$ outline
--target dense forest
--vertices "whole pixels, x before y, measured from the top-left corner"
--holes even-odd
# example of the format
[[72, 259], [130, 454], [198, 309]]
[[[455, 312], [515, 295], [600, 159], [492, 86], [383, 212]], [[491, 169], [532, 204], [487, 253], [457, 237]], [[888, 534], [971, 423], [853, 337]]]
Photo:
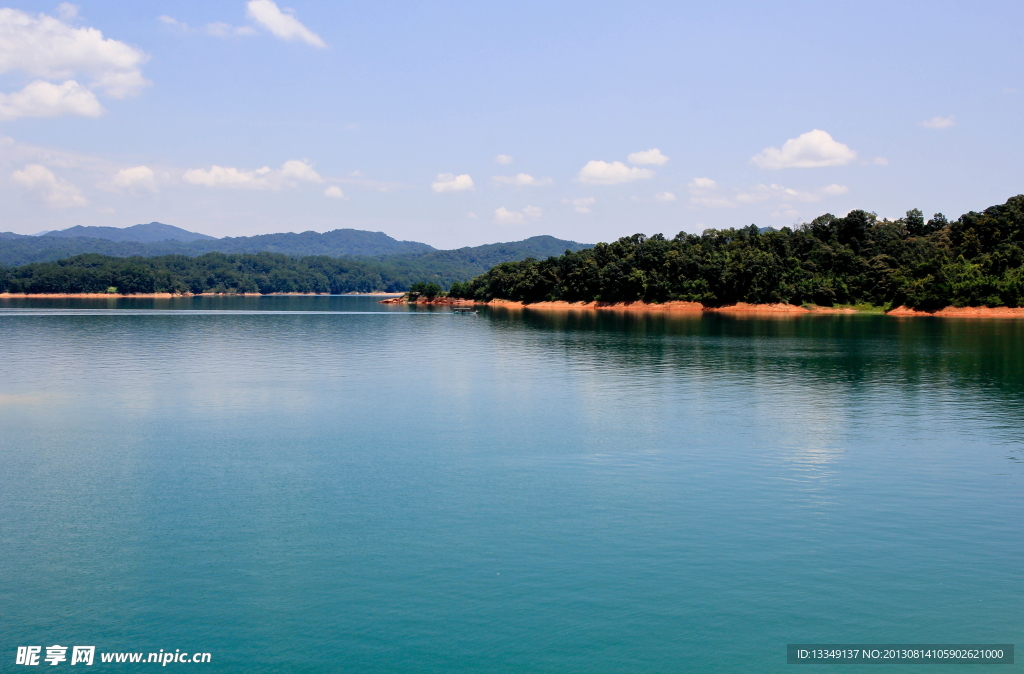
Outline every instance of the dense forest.
[[15, 293], [93, 293], [114, 292], [128, 294], [161, 292], [180, 293], [264, 293], [285, 292], [334, 293], [388, 291], [403, 291], [420, 279], [389, 275], [385, 266], [377, 262], [325, 257], [293, 257], [273, 253], [239, 254], [210, 253], [199, 256], [170, 255], [154, 257], [114, 257], [95, 254], [85, 254], [55, 262], [31, 264], [11, 269], [0, 268], [0, 291]]
[[742, 229], [708, 230], [700, 235], [681, 233], [672, 239], [639, 234], [556, 257], [499, 264], [481, 276], [452, 286], [450, 295], [487, 301], [496, 298], [528, 302], [552, 300], [622, 302], [696, 301], [712, 307], [742, 302], [835, 305], [909, 306], [927, 310], [949, 306], [1024, 306], [1024, 194], [980, 212], [970, 212], [950, 223], [941, 213], [926, 221], [918, 209], [895, 221], [879, 220], [876, 215], [857, 209], [840, 218], [827, 213], [802, 226], [766, 232], [753, 225]]
[[80, 293], [115, 292], [128, 294], [161, 292], [182, 293], [239, 293], [310, 292], [314, 293], [385, 292], [404, 292], [417, 283], [434, 285], [440, 289], [471, 278], [502, 262], [536, 256], [550, 256], [569, 249], [582, 249], [585, 245], [548, 236], [539, 236], [517, 242], [494, 244], [448, 251], [433, 251], [386, 256], [341, 258], [322, 256], [292, 256], [270, 253], [241, 254], [209, 253], [200, 256], [168, 255], [149, 257], [124, 257], [94, 254], [84, 254], [53, 262], [35, 263], [13, 268], [0, 268], [0, 292], [23, 293]]
[[498, 243], [456, 249], [374, 256], [374, 259], [387, 265], [394, 275], [427, 279], [430, 272], [435, 275], [430, 279], [447, 288], [454, 282], [468, 280], [503, 262], [522, 260], [528, 258], [542, 259], [561, 254], [567, 250], [575, 251], [587, 248], [592, 244], [584, 244], [544, 235], [514, 242]]

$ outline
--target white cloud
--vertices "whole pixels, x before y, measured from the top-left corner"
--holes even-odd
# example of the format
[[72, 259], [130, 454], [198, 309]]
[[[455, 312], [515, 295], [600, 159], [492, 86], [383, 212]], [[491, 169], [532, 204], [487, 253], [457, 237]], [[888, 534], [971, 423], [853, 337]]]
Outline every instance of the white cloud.
[[610, 163], [598, 160], [589, 161], [580, 171], [578, 177], [581, 182], [595, 184], [618, 184], [631, 182], [642, 179], [649, 179], [654, 176], [654, 172], [648, 169], [642, 169], [635, 167], [628, 167], [621, 162], [617, 161]]
[[141, 189], [155, 192], [157, 189], [154, 173], [149, 167], [143, 165], [119, 170], [113, 177], [111, 181], [112, 186], [119, 189]]
[[319, 36], [308, 29], [291, 14], [282, 12], [273, 0], [250, 0], [247, 4], [247, 15], [252, 19], [270, 31], [273, 35], [284, 40], [300, 40], [314, 47], [323, 48], [327, 46]]
[[890, 165], [888, 159], [883, 157], [877, 157], [872, 160], [872, 163], [876, 165], [886, 166]]
[[514, 160], [512, 156], [503, 154], [500, 154], [495, 157], [495, 162], [505, 165], [512, 164]]
[[676, 201], [677, 198], [676, 195], [670, 192], [664, 191], [655, 194], [655, 199], [659, 201], [665, 202], [669, 202]]
[[825, 131], [816, 129], [784, 142], [782, 149], [773, 147], [766, 148], [759, 154], [751, 158], [750, 163], [761, 168], [775, 169], [790, 168], [812, 168], [847, 165], [857, 159], [857, 153], [846, 145], [836, 141]]
[[493, 179], [496, 183], [518, 186], [544, 186], [549, 185], [553, 182], [551, 178], [537, 179], [525, 173], [520, 173], [515, 176], [494, 176]]
[[318, 183], [323, 182], [322, 177], [304, 160], [289, 160], [282, 165], [281, 174], [284, 179], [288, 179]]
[[346, 199], [345, 195], [341, 188], [337, 186], [330, 186], [325, 189], [324, 194], [326, 197], [336, 199]]
[[[122, 42], [103, 37], [101, 30], [87, 27], [76, 28], [61, 20], [42, 13], [34, 16], [14, 9], [0, 9], [0, 73], [21, 72], [47, 80], [65, 80], [65, 85], [80, 73], [89, 79], [88, 88], [118, 98], [135, 94], [150, 83], [142, 76], [141, 66], [148, 58], [143, 52]], [[61, 13], [69, 17], [69, 8], [62, 6]]]
[[474, 186], [472, 178], [467, 174], [456, 175], [451, 173], [443, 173], [437, 175], [436, 179], [431, 185], [432, 190], [436, 193], [453, 192], [472, 190]]
[[522, 212], [514, 211], [510, 211], [504, 207], [500, 207], [494, 211], [494, 222], [498, 224], [525, 224], [530, 218], [534, 219], [539, 218], [542, 214], [542, 209], [538, 207], [528, 206]]
[[704, 177], [699, 177], [694, 179], [688, 184], [688, 188], [691, 194], [690, 203], [694, 205], [710, 208], [732, 208], [737, 206], [729, 198], [717, 193], [718, 185], [716, 181], [712, 179]]
[[[696, 179], [689, 184], [691, 195], [690, 204], [710, 208], [734, 208], [740, 205], [746, 205], [764, 202], [775, 202], [777, 209], [792, 209], [788, 202], [815, 203], [827, 197], [843, 195], [848, 192], [848, 187], [837, 184], [828, 185], [813, 191], [799, 190], [776, 184], [757, 184], [745, 190], [732, 190], [732, 195], [723, 194], [714, 181], [709, 179]], [[788, 211], [780, 214], [788, 215]]]
[[211, 187], [241, 187], [259, 189], [269, 188], [269, 182], [265, 176], [272, 170], [267, 166], [251, 171], [247, 171], [232, 167], [223, 167], [214, 164], [209, 170], [203, 169], [190, 169], [183, 174], [182, 178], [186, 183]]
[[[252, 36], [259, 34], [256, 30], [250, 26], [233, 26], [227, 23], [221, 22], [215, 22], [205, 25], [202, 30], [206, 35], [217, 37]], [[183, 33], [193, 33], [197, 31], [191, 27], [186, 23], [167, 15], [162, 15], [157, 18], [163, 23], [174, 28]]]
[[214, 164], [210, 169], [190, 169], [181, 176], [184, 182], [194, 185], [209, 187], [221, 187], [266, 190], [278, 190], [284, 187], [294, 187], [298, 181], [317, 183], [324, 181], [307, 162], [299, 160], [289, 160], [284, 163], [281, 169], [273, 170], [266, 166], [253, 170], [245, 170], [232, 167], [222, 167]]
[[168, 25], [183, 31], [189, 31], [189, 25], [180, 21], [168, 15], [159, 15], [158, 20], [166, 25]]
[[53, 169], [81, 169], [94, 174], [97, 179], [107, 179], [119, 170], [119, 166], [101, 158], [86, 155], [82, 155], [18, 142], [9, 137], [0, 136], [0, 167], [29, 164], [40, 164]]
[[103, 113], [103, 108], [93, 92], [83, 87], [73, 80], [69, 80], [59, 85], [41, 80], [36, 80], [26, 86], [20, 91], [9, 94], [0, 93], [0, 120], [11, 120], [23, 117], [56, 117], [70, 114], [91, 117], [97, 117]]
[[591, 206], [596, 202], [596, 198], [588, 197], [589, 198], [566, 199], [562, 199], [562, 203], [573, 205], [576, 212], [581, 213], [591, 213]]
[[668, 157], [662, 154], [658, 148], [654, 148], [644, 151], [640, 151], [632, 153], [627, 156], [627, 160], [632, 164], [637, 165], [655, 165], [660, 166], [665, 164], [669, 161]]
[[77, 187], [63, 179], [59, 178], [47, 168], [38, 164], [31, 164], [26, 166], [21, 170], [13, 172], [12, 179], [21, 186], [35, 192], [51, 207], [58, 208], [79, 207], [88, 205], [88, 201], [83, 197]]
[[921, 126], [926, 128], [939, 130], [949, 128], [957, 124], [954, 116], [951, 115], [946, 117], [938, 116], [920, 122]]
[[223, 22], [215, 22], [205, 25], [205, 31], [208, 35], [218, 37], [245, 36], [252, 36], [258, 34], [253, 28], [248, 26], [237, 27]]
[[473, 212], [469, 212], [468, 214], [467, 212], [467, 217], [473, 219], [478, 219], [479, 216], [475, 213]]
[[498, 224], [524, 224], [526, 221], [526, 216], [522, 213], [514, 211], [510, 211], [504, 207], [500, 207], [494, 211], [494, 222]]

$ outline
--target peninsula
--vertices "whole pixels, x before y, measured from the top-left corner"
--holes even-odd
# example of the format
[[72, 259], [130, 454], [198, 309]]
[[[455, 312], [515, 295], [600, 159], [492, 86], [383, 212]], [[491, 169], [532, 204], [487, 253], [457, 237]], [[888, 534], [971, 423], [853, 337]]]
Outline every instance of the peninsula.
[[821, 310], [826, 308], [890, 310], [899, 315], [940, 312], [944, 315], [1023, 315], [1017, 308], [1024, 305], [1024, 194], [980, 212], [969, 212], [950, 222], [941, 213], [926, 221], [918, 209], [895, 221], [879, 220], [875, 214], [856, 209], [843, 217], [826, 214], [801, 227], [776, 229], [751, 227], [707, 231], [699, 235], [682, 232], [672, 238], [639, 234], [543, 260], [530, 259], [500, 264], [465, 283], [453, 283], [448, 296], [481, 302], [502, 301], [537, 307], [645, 308], [670, 307], [695, 309], [784, 311]]

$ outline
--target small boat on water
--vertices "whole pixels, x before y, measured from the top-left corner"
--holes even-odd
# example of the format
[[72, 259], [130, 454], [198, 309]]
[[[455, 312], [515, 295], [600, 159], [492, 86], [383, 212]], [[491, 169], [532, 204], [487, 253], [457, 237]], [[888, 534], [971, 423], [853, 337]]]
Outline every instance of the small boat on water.
[[467, 308], [455, 308], [451, 311], [456, 314], [465, 315], [477, 314], [479, 312], [475, 309]]

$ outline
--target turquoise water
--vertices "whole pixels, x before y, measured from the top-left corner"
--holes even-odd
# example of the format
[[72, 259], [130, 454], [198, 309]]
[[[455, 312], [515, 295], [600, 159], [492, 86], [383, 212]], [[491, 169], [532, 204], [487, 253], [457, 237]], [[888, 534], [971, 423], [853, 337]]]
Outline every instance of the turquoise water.
[[[752, 317], [579, 314], [483, 310], [477, 315], [391, 306], [356, 297], [0, 301], [0, 647], [6, 672], [19, 645], [91, 644], [101, 651], [210, 651], [210, 664], [166, 666], [212, 672], [554, 672], [785, 672], [786, 642], [1017, 643], [1024, 641], [1024, 489], [1024, 322], [861, 316]], [[865, 671], [958, 672], [963, 666], [903, 665]], [[151, 671], [159, 665], [99, 664], [98, 671]], [[862, 672], [863, 666], [820, 666], [813, 671]], [[1020, 671], [1017, 666], [975, 665], [970, 671]]]

